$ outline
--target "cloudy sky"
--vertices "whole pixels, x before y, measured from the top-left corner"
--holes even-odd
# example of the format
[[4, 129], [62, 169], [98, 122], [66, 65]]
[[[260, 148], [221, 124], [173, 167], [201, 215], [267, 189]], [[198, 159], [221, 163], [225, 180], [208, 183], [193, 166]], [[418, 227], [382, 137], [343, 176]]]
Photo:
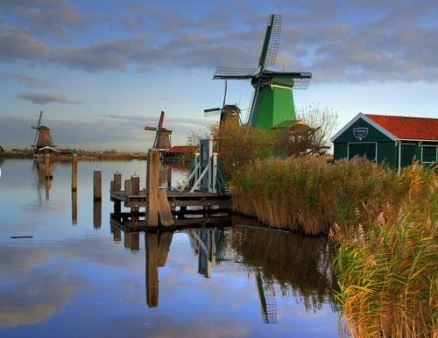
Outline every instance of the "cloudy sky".
[[[33, 139], [31, 124], [36, 122], [40, 110], [44, 110], [44, 123], [52, 128], [53, 138], [58, 145], [94, 149], [142, 150], [150, 146], [154, 135], [143, 131], [143, 125], [156, 125], [160, 110], [167, 111], [165, 126], [174, 130], [174, 143], [183, 143], [190, 130], [199, 130], [216, 121], [217, 117], [203, 118], [203, 109], [219, 106], [223, 96], [223, 82], [211, 80], [215, 66], [255, 67], [260, 53], [267, 17], [271, 13], [283, 14], [283, 26], [277, 62], [278, 69], [313, 72], [313, 78], [308, 90], [294, 92], [297, 109], [302, 109], [313, 103], [338, 111], [340, 128], [359, 112], [438, 117], [438, 20], [438, 5], [435, 0], [329, 1], [313, 0], [191, 1], [163, 0], [159, 1], [13, 0], [0, 0], [0, 145], [11, 147], [29, 146]], [[247, 109], [252, 92], [249, 82], [236, 81], [229, 84], [228, 103], [238, 103], [242, 109]]]

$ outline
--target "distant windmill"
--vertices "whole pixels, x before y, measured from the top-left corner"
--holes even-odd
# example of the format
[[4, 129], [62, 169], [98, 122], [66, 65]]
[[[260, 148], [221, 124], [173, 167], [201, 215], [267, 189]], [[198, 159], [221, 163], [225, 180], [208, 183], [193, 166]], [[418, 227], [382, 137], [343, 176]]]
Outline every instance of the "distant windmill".
[[226, 105], [227, 86], [227, 82], [225, 79], [225, 86], [223, 102], [222, 107], [213, 108], [204, 110], [204, 114], [205, 116], [209, 116], [213, 115], [220, 114], [220, 125], [221, 125], [226, 122], [236, 123], [235, 124], [240, 126], [241, 122], [240, 116], [241, 112], [240, 109], [235, 105]]
[[292, 89], [306, 89], [312, 76], [311, 72], [283, 72], [269, 70], [268, 67], [274, 65], [278, 49], [281, 29], [282, 15], [269, 15], [268, 22], [258, 66], [256, 69], [242, 68], [218, 67], [212, 79], [237, 80], [243, 80], [250, 79], [251, 83], [254, 88], [254, 93], [251, 101], [248, 125], [269, 129], [281, 123], [283, 127], [287, 120], [290, 126], [295, 123], [296, 117]]
[[159, 122], [157, 127], [146, 126], [145, 125], [144, 130], [151, 131], [156, 131], [156, 134], [153, 146], [154, 149], [166, 150], [170, 148], [171, 146], [171, 137], [172, 131], [163, 127], [165, 111], [161, 111]]
[[55, 150], [56, 145], [53, 142], [50, 134], [50, 130], [47, 126], [41, 125], [43, 111], [41, 111], [39, 115], [38, 121], [37, 125], [35, 125], [31, 126], [31, 129], [35, 129], [36, 130], [35, 135], [32, 146], [34, 153], [37, 153], [44, 150]]

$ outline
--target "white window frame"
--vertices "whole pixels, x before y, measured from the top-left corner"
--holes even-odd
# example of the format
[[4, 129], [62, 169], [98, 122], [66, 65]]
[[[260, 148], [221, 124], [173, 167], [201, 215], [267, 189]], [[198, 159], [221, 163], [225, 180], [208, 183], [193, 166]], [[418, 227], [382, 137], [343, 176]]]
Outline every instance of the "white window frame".
[[349, 150], [350, 144], [374, 144], [375, 146], [375, 158], [371, 161], [377, 162], [378, 156], [378, 142], [348, 142], [347, 145], [347, 159], [350, 160], [350, 148]]
[[[432, 164], [438, 163], [438, 145], [422, 145], [421, 148], [421, 163]], [[433, 162], [427, 162], [423, 161], [423, 152], [425, 147], [434, 148], [435, 148], [435, 161]]]

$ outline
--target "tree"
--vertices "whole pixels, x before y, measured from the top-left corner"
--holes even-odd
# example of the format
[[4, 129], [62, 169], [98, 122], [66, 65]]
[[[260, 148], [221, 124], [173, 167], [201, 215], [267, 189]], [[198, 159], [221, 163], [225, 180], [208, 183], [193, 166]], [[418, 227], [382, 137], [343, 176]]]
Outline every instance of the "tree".
[[303, 121], [306, 125], [310, 127], [309, 135], [311, 142], [311, 149], [307, 152], [310, 154], [325, 154], [330, 147], [330, 138], [336, 129], [338, 124], [338, 113], [331, 108], [327, 107], [323, 107], [319, 104], [310, 104], [299, 111], [298, 115], [298, 119]]

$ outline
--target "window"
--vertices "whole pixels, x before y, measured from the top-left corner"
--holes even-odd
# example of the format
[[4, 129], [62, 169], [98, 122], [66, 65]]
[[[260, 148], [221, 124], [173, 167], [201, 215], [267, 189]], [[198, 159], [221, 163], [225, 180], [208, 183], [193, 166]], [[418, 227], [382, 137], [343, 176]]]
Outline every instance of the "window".
[[427, 163], [436, 163], [437, 161], [437, 146], [422, 146], [422, 162]]

